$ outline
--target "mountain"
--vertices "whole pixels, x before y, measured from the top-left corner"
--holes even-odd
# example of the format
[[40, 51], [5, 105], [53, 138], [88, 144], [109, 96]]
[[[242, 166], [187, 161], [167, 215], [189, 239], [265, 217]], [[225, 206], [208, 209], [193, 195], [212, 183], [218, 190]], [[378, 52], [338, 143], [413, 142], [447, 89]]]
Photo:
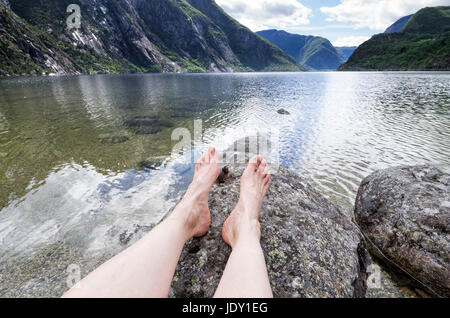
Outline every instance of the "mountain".
[[40, 74], [47, 72], [60, 73], [79, 73], [80, 69], [62, 49], [58, 47], [52, 39], [37, 29], [29, 25], [12, 12], [5, 6], [1, 4], [6, 2], [2, 0], [0, 4], [0, 75], [9, 74], [27, 74], [36, 72]]
[[318, 70], [333, 70], [343, 63], [343, 59], [341, 56], [333, 46], [330, 41], [322, 37], [312, 36], [308, 36], [293, 34], [280, 30], [263, 30], [256, 33], [280, 48], [286, 53], [295, 58], [296, 61], [301, 65], [309, 69]]
[[338, 70], [347, 71], [374, 70], [450, 70], [450, 6], [428, 7], [420, 10], [410, 18], [401, 31], [396, 33], [385, 33], [376, 35], [361, 45], [357, 49], [347, 62], [342, 65]]
[[[300, 71], [301, 67], [289, 56], [230, 17], [212, 0], [35, 0], [0, 0], [1, 13], [5, 16], [0, 25], [0, 53], [7, 57], [7, 64], [2, 61], [0, 72], [6, 74], [35, 73], [99, 73], [142, 72], [220, 72], [243, 71]], [[16, 47], [13, 53], [8, 43], [15, 42], [35, 44], [42, 41], [45, 39], [47, 49], [55, 52], [55, 56], [42, 51], [39, 58], [34, 58], [25, 47]], [[78, 4], [81, 9], [81, 28], [68, 30], [65, 23], [70, 14], [65, 12], [70, 4]], [[25, 70], [14, 66], [16, 60], [20, 60], [23, 66], [31, 59], [33, 63]], [[48, 67], [47, 57], [53, 59], [54, 67]], [[11, 25], [10, 20], [19, 21]], [[8, 10], [6, 1], [11, 6]]]
[[335, 45], [335, 48], [341, 58], [343, 62], [346, 62], [357, 48], [357, 46], [343, 47], [336, 47]]
[[405, 25], [410, 19], [413, 15], [409, 15], [404, 17], [403, 17], [396, 21], [396, 22], [386, 29], [384, 33], [396, 33], [401, 31]]

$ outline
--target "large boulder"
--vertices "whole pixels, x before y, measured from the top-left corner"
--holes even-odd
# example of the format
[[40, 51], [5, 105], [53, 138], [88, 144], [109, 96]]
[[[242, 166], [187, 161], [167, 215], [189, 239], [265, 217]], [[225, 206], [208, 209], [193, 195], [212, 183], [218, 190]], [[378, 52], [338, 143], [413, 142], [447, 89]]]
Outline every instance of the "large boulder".
[[[318, 193], [299, 176], [285, 169], [280, 169], [272, 178], [272, 184], [261, 211], [262, 244], [267, 264], [271, 284], [275, 297], [365, 297], [365, 269], [368, 254], [362, 243], [362, 239], [356, 226], [335, 206]], [[209, 203], [212, 216], [212, 227], [205, 237], [192, 240], [186, 245], [177, 268], [171, 292], [171, 297], [211, 297], [215, 292], [231, 251], [221, 237], [222, 225], [233, 209], [238, 201], [240, 189], [239, 184], [242, 168], [230, 168], [230, 177], [225, 179], [224, 183], [215, 185], [212, 190]]]
[[371, 252], [389, 267], [409, 276], [416, 286], [435, 296], [450, 297], [450, 239], [449, 235], [450, 217], [450, 175], [435, 167], [429, 166], [417, 166], [413, 167], [399, 167], [376, 172], [363, 180], [358, 193], [355, 206], [355, 218], [368, 241]]

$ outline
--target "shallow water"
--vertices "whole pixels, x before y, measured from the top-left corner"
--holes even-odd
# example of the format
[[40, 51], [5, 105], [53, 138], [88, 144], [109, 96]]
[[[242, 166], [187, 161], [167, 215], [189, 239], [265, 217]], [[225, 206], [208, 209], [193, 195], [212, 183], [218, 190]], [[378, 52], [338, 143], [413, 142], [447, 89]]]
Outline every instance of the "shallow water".
[[[146, 228], [159, 221], [176, 204], [192, 175], [192, 160], [209, 145], [216, 145], [222, 152], [236, 140], [246, 136], [276, 134], [277, 159], [281, 165], [297, 172], [307, 179], [351, 217], [351, 209], [360, 180], [375, 170], [405, 164], [450, 164], [450, 73], [328, 73], [260, 74], [164, 75], [145, 75], [14, 78], [0, 79], [0, 296], [58, 296], [65, 288], [68, 264], [76, 264], [84, 274], [105, 258], [115, 253], [144, 233]], [[175, 128], [186, 127], [194, 134], [194, 120], [202, 119], [203, 137], [193, 142], [194, 158], [189, 154], [171, 154], [177, 141], [170, 138]], [[156, 122], [150, 126], [129, 125], [137, 115]], [[281, 108], [288, 110], [291, 115], [281, 115], [276, 112]]]

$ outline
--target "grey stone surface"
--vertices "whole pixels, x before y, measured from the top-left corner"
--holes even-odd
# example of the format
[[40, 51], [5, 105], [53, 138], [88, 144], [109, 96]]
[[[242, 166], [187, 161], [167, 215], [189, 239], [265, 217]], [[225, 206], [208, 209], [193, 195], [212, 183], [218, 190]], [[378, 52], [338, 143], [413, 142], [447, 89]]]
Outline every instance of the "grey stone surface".
[[450, 297], [450, 239], [449, 235], [450, 217], [450, 175], [435, 167], [429, 166], [417, 166], [413, 167], [399, 167], [376, 172], [363, 180], [357, 195], [355, 210], [355, 218], [365, 236], [370, 242], [369, 247], [372, 253], [390, 267], [410, 277], [412, 282], [433, 296]]
[[[365, 263], [367, 259], [367, 252], [363, 246], [357, 227], [335, 206], [319, 194], [297, 175], [281, 168], [272, 178], [272, 183], [261, 212], [262, 245], [267, 263], [270, 281], [275, 297], [363, 297], [365, 293]], [[212, 215], [212, 227], [206, 236], [192, 240], [186, 245], [177, 268], [171, 292], [171, 297], [211, 297], [215, 292], [231, 251], [221, 237], [222, 225], [238, 201], [241, 169], [230, 167], [230, 174], [225, 183], [214, 185], [210, 198], [210, 208]]]

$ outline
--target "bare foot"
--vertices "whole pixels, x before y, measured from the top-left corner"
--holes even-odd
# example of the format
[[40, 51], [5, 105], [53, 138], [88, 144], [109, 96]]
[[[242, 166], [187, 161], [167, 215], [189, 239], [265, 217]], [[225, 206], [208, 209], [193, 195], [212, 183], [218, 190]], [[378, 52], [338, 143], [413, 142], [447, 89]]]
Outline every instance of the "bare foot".
[[183, 198], [170, 217], [181, 220], [185, 227], [188, 239], [192, 237], [198, 237], [206, 234], [210, 226], [211, 220], [210, 211], [208, 205], [208, 199], [210, 191], [220, 172], [219, 156], [215, 148], [211, 146], [198, 161], [195, 167], [195, 172], [193, 180]]
[[222, 232], [223, 240], [233, 248], [241, 235], [252, 235], [260, 240], [260, 231], [259, 216], [263, 201], [270, 185], [271, 179], [267, 162], [260, 156], [255, 156], [250, 161], [248, 166], [244, 172], [241, 179], [241, 189], [239, 202], [224, 224]]

